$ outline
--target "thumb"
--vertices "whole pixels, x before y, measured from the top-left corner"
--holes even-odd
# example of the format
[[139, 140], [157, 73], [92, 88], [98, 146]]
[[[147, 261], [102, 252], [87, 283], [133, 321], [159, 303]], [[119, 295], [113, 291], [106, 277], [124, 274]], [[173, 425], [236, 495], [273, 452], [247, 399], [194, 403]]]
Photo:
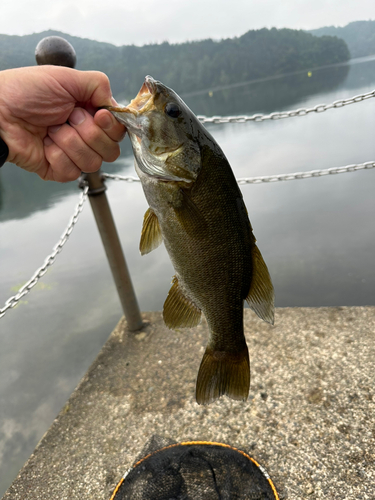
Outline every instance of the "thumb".
[[84, 95], [80, 100], [85, 102], [90, 101], [94, 107], [109, 106], [113, 105], [112, 102], [112, 93], [108, 77], [104, 73], [96, 71], [80, 71], [79, 74], [80, 88]]
[[81, 71], [69, 68], [57, 67], [53, 67], [56, 73], [62, 72], [59, 79], [61, 85], [68, 91], [77, 102], [84, 103], [90, 102], [93, 107], [109, 106], [112, 105], [112, 94], [109, 79], [104, 73], [97, 71]]

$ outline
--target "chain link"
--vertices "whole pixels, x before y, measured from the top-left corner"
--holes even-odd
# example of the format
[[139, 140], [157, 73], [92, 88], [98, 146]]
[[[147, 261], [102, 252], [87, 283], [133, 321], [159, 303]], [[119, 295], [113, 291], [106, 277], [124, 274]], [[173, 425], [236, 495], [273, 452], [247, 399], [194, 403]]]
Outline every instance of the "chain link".
[[38, 282], [41, 277], [45, 274], [50, 266], [54, 263], [57, 256], [61, 251], [73, 230], [74, 227], [78, 220], [78, 218], [83, 209], [84, 202], [86, 201], [89, 188], [87, 184], [85, 184], [81, 193], [79, 202], [69, 223], [62, 235], [59, 241], [55, 246], [52, 253], [45, 259], [43, 266], [38, 269], [27, 283], [21, 287], [17, 294], [9, 298], [6, 302], [4, 307], [0, 311], [0, 318], [2, 318], [9, 309], [15, 307], [21, 298], [25, 296]]
[[300, 108], [296, 110], [277, 112], [272, 113], [268, 115], [259, 114], [255, 114], [251, 116], [244, 115], [234, 116], [219, 116], [207, 117], [203, 115], [198, 115], [198, 119], [203, 123], [212, 123], [216, 124], [231, 123], [244, 123], [250, 121], [260, 122], [267, 120], [275, 120], [299, 116], [305, 116], [311, 112], [320, 113], [330, 109], [342, 108], [347, 105], [360, 102], [367, 99], [375, 97], [375, 89], [373, 91], [346, 99], [334, 101], [333, 103], [327, 105], [323, 104], [319, 104], [311, 108]]
[[245, 178], [241, 178], [237, 179], [238, 184], [242, 185], [245, 184], [255, 184], [271, 182], [292, 180], [303, 179], [314, 177], [319, 177], [327, 175], [337, 174], [357, 171], [362, 170], [375, 168], [375, 161], [370, 161], [362, 164], [353, 164], [342, 167], [331, 168], [322, 170], [316, 170], [286, 174], [272, 175], [268, 176]]
[[[38, 282], [41, 277], [45, 274], [50, 266], [54, 263], [57, 256], [61, 251], [71, 234], [86, 201], [89, 188], [86, 182], [82, 182], [81, 186], [83, 190], [78, 204], [68, 226], [55, 246], [52, 253], [45, 259], [43, 266], [38, 269], [27, 283], [21, 287], [17, 294], [9, 298], [6, 302], [4, 307], [0, 311], [0, 318], [2, 318], [9, 309], [15, 307], [21, 298], [27, 294]], [[342, 167], [331, 168], [323, 170], [315, 170], [309, 171], [258, 177], [242, 178], [237, 179], [238, 184], [242, 185], [247, 184], [255, 184], [280, 181], [303, 179], [322, 176], [356, 171], [375, 168], [375, 161], [371, 161], [360, 164], [353, 164]], [[139, 178], [131, 176], [125, 176], [103, 173], [104, 178], [112, 179], [117, 181], [140, 182]]]
[[[326, 169], [292, 173], [288, 174], [282, 174], [258, 177], [242, 178], [237, 179], [238, 184], [242, 185], [247, 184], [255, 184], [279, 181], [294, 180], [315, 177], [319, 177], [327, 175], [337, 174], [375, 168], [375, 161], [370, 161], [360, 164], [353, 164], [341, 167], [337, 167]], [[102, 173], [104, 178], [112, 179], [117, 181], [136, 182], [140, 182], [140, 179], [132, 176], [125, 176]]]
[[130, 183], [137, 182], [141, 182], [139, 178], [138, 177], [128, 176], [115, 175], [115, 174], [102, 173], [103, 178], [106, 178], [118, 181], [125, 181]]
[[[320, 113], [330, 109], [340, 108], [350, 104], [356, 103], [370, 98], [375, 97], [375, 89], [373, 91], [342, 100], [338, 100], [328, 105], [322, 104], [317, 105], [311, 108], [302, 108], [295, 110], [280, 112], [275, 112], [268, 115], [256, 114], [249, 116], [245, 115], [241, 116], [229, 116], [225, 117], [219, 116], [207, 117], [199, 114], [198, 119], [203, 123], [213, 123], [217, 124], [226, 123], [244, 123], [250, 121], [258, 122], [268, 120], [275, 120], [299, 116], [304, 116], [313, 112]], [[81, 185], [83, 188], [79, 202], [71, 219], [67, 227], [53, 251], [45, 260], [43, 266], [38, 269], [27, 283], [20, 289], [16, 295], [9, 298], [6, 302], [4, 307], [0, 311], [0, 318], [2, 318], [9, 309], [15, 307], [21, 298], [27, 294], [38, 282], [41, 277], [47, 272], [48, 268], [52, 265], [68, 239], [76, 223], [86, 201], [89, 188], [86, 182]], [[317, 170], [259, 177], [243, 178], [237, 179], [238, 184], [254, 184], [290, 180], [294, 180], [355, 171], [374, 168], [375, 162], [371, 161], [362, 164], [350, 165], [343, 167], [333, 168], [322, 170]], [[136, 182], [141, 182], [137, 177], [116, 175], [104, 173], [102, 177], [119, 181]]]

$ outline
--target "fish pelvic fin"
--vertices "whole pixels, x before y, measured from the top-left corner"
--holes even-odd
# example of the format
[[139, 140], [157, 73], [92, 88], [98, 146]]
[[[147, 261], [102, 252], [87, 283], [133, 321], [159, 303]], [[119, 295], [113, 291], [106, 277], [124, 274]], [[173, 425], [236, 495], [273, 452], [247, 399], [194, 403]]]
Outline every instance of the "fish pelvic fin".
[[163, 239], [158, 219], [156, 215], [152, 209], [149, 207], [144, 216], [143, 225], [141, 234], [140, 245], [139, 247], [141, 255], [145, 255], [155, 249], [161, 244]]
[[173, 329], [187, 327], [194, 327], [198, 325], [201, 319], [201, 311], [188, 296], [187, 297], [181, 289], [178, 282], [178, 278], [174, 275], [172, 282], [172, 286], [165, 301], [163, 309], [163, 318], [167, 327]]
[[252, 255], [253, 271], [251, 284], [249, 292], [246, 298], [246, 300], [250, 308], [263, 320], [273, 325], [274, 323], [274, 289], [268, 269], [257, 246], [255, 244], [252, 248]]
[[225, 395], [235, 400], [239, 400], [246, 401], [249, 392], [250, 382], [250, 368], [249, 355], [247, 346], [241, 351], [237, 353], [233, 353], [222, 351], [216, 351], [208, 346], [202, 359], [197, 378], [196, 389], [196, 399], [198, 404], [209, 404], [217, 400], [220, 396]]

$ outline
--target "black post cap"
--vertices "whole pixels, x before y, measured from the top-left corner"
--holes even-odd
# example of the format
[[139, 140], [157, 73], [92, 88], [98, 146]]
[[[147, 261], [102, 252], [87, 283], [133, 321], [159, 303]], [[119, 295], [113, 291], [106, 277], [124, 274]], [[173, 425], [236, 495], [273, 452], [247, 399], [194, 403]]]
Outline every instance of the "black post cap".
[[50, 36], [42, 39], [38, 44], [35, 51], [36, 60], [38, 65], [54, 65], [74, 68], [77, 60], [75, 51], [72, 45], [68, 41], [61, 37], [57, 36]]

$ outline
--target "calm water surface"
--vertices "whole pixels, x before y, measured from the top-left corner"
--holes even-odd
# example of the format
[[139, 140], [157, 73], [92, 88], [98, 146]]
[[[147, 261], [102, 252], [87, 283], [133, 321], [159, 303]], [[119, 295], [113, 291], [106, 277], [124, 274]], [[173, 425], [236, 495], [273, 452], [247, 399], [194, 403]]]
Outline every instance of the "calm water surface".
[[[68, 243], [40, 284], [0, 321], [0, 495], [4, 492], [89, 366], [122, 314], [109, 269], [88, 203]], [[375, 219], [375, 170], [311, 179], [241, 187], [259, 246], [267, 263], [274, 283], [277, 306], [375, 305]], [[270, 122], [210, 126], [210, 130], [226, 153], [237, 178], [335, 167], [375, 160], [375, 98], [361, 103], [305, 117]], [[76, 183], [65, 185], [44, 182], [8, 163], [0, 170], [0, 306], [24, 283], [42, 263], [58, 240], [74, 210], [79, 194]], [[375, 88], [375, 56], [342, 66], [313, 71], [311, 77], [301, 74], [216, 91], [183, 97], [197, 114], [252, 114], [308, 107], [371, 91]], [[173, 270], [163, 246], [142, 259], [137, 251], [143, 215], [147, 207], [140, 184], [110, 181], [107, 191], [139, 301], [142, 310], [160, 310], [169, 289]], [[134, 175], [133, 160], [127, 139], [121, 157], [114, 165], [105, 165], [103, 171]]]

